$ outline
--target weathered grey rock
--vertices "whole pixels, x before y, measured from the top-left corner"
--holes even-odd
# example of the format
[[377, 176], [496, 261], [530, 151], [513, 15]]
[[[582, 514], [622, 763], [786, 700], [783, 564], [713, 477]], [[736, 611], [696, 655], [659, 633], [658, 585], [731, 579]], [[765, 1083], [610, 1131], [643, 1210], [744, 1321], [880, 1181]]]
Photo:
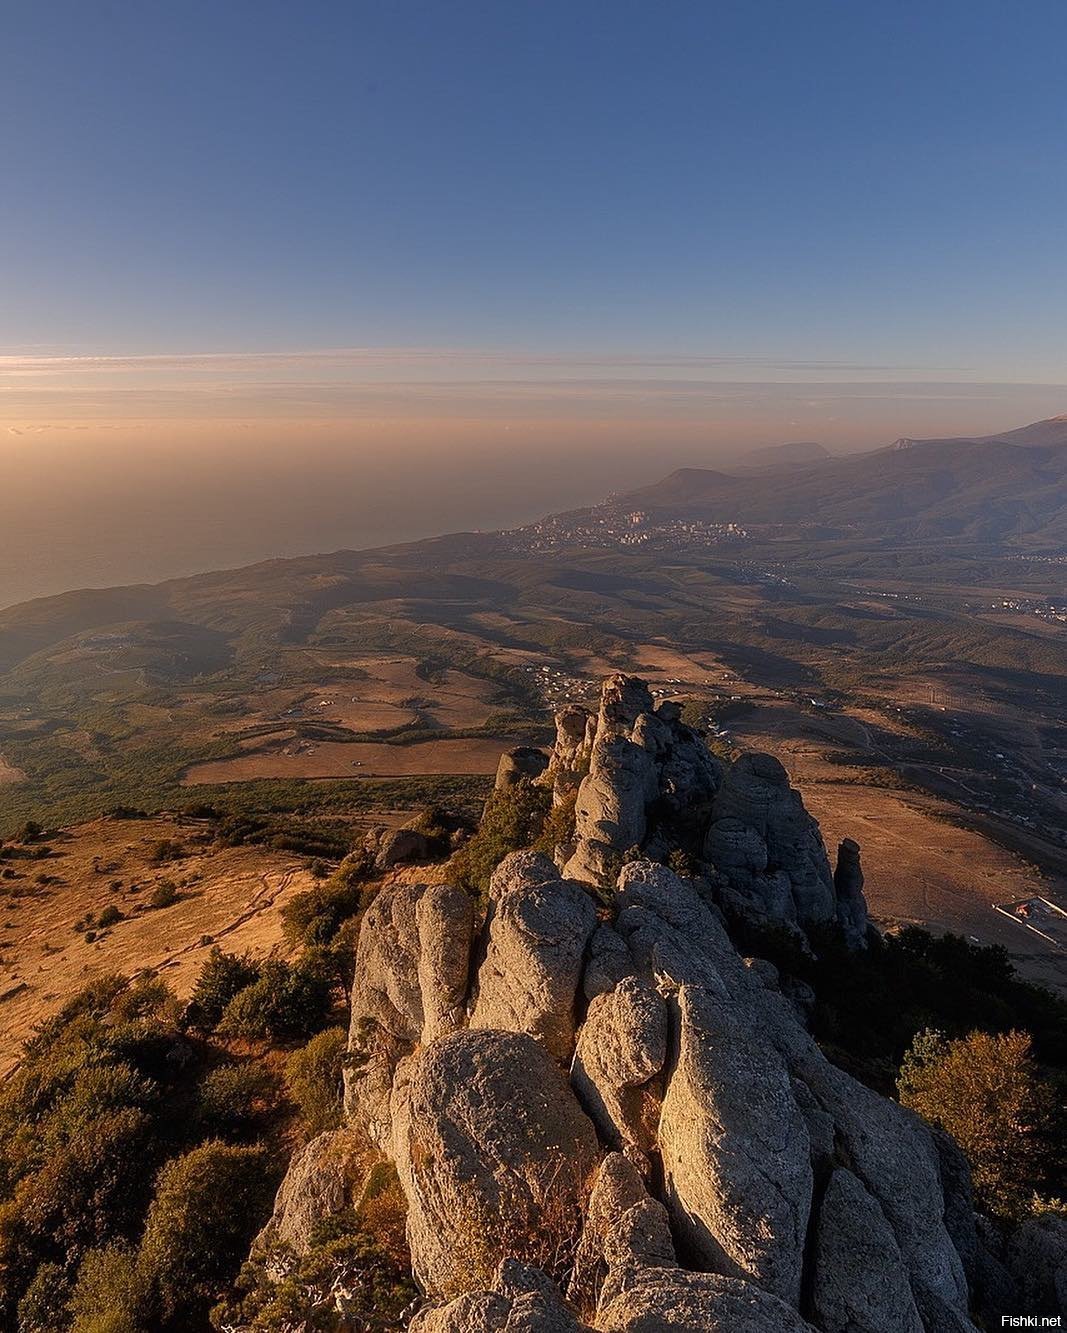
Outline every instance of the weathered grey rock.
[[1067, 1314], [1067, 1212], [1047, 1212], [1024, 1220], [1015, 1230], [1008, 1243], [1005, 1256], [1009, 1270], [1016, 1283], [1021, 1312], [1043, 1315]]
[[491, 879], [487, 951], [478, 973], [478, 993], [470, 1027], [526, 1032], [538, 1038], [557, 1059], [569, 1061], [574, 1049], [575, 1008], [586, 945], [596, 926], [596, 909], [585, 887], [563, 878], [548, 857], [522, 851], [505, 858]]
[[865, 947], [868, 926], [867, 904], [863, 893], [864, 877], [861, 864], [859, 844], [847, 837], [839, 845], [834, 875], [834, 888], [836, 900], [836, 917], [847, 942], [854, 948]]
[[[921, 1314], [927, 1296], [966, 1320], [967, 1288], [962, 1263], [947, 1230], [937, 1151], [930, 1130], [911, 1112], [865, 1087], [826, 1060], [784, 997], [766, 989], [744, 966], [718, 921], [700, 900], [693, 887], [663, 867], [635, 861], [620, 874], [616, 928], [627, 941], [639, 975], [659, 979], [660, 989], [696, 982], [715, 996], [721, 991], [743, 1016], [737, 1041], [740, 1051], [755, 1041], [762, 1049], [778, 1051], [793, 1078], [806, 1086], [814, 1102], [833, 1122], [835, 1139], [870, 1194], [879, 1202], [900, 1249]], [[752, 1144], [744, 1129], [729, 1141]]]
[[877, 1094], [809, 1050], [800, 1055], [795, 1070], [834, 1120], [838, 1141], [851, 1160], [851, 1168], [882, 1207], [900, 1249], [920, 1312], [927, 1319], [923, 1302], [925, 1295], [965, 1316], [969, 1301], [963, 1265], [945, 1226], [945, 1205], [936, 1146], [929, 1128], [906, 1108]]
[[380, 1147], [389, 1140], [389, 1106], [394, 1068], [421, 1037], [424, 1019], [419, 973], [420, 943], [415, 909], [425, 890], [424, 886], [400, 884], [382, 889], [364, 915], [358, 942], [351, 1004], [348, 1055], [344, 1073], [346, 1118]]
[[596, 929], [590, 941], [587, 960], [583, 976], [583, 989], [587, 1000], [614, 990], [620, 981], [633, 974], [634, 964], [625, 941], [612, 926], [602, 922]]
[[567, 875], [603, 883], [599, 860], [584, 855], [583, 844], [588, 841], [610, 847], [620, 857], [630, 849], [641, 845], [648, 830], [646, 810], [658, 792], [658, 777], [653, 754], [623, 735], [612, 734], [605, 740], [598, 734], [589, 772], [579, 786], [575, 809], [575, 825], [578, 847], [564, 869]]
[[726, 991], [686, 985], [678, 990], [679, 1053], [664, 1099], [659, 1131], [668, 1206], [678, 1232], [705, 1267], [756, 1281], [761, 1287], [796, 1304], [799, 1300], [804, 1247], [813, 1186], [810, 1138], [792, 1091], [788, 1070], [778, 1051], [758, 1035]]
[[633, 1285], [617, 1294], [597, 1316], [596, 1327], [600, 1333], [815, 1333], [794, 1308], [752, 1283], [711, 1273], [688, 1272], [678, 1268], [662, 1269], [644, 1268]]
[[394, 1100], [394, 1157], [409, 1209], [407, 1227], [414, 1271], [428, 1293], [450, 1297], [487, 1286], [501, 1258], [516, 1258], [537, 1266], [552, 1262], [577, 1233], [586, 1189], [598, 1152], [595, 1132], [544, 1045], [524, 1034], [482, 1030], [457, 1032], [441, 1038], [407, 1061]]
[[556, 737], [545, 778], [552, 780], [554, 797], [557, 803], [575, 792], [588, 771], [595, 738], [597, 721], [595, 716], [579, 705], [570, 705], [555, 714]]
[[593, 1308], [601, 1296], [608, 1263], [605, 1253], [609, 1238], [630, 1208], [649, 1199], [643, 1181], [635, 1166], [622, 1153], [612, 1152], [605, 1157], [598, 1168], [587, 1206], [582, 1234], [576, 1252], [572, 1276], [567, 1295], [572, 1304], [581, 1308]]
[[402, 863], [426, 861], [429, 856], [429, 844], [425, 835], [418, 830], [404, 826], [384, 831], [380, 839], [375, 860], [375, 868], [381, 871]]
[[350, 1204], [350, 1168], [352, 1148], [350, 1134], [344, 1130], [325, 1131], [311, 1140], [294, 1155], [277, 1193], [271, 1218], [253, 1243], [253, 1251], [263, 1253], [277, 1247], [283, 1247], [297, 1254], [306, 1253], [314, 1226], [340, 1212]]
[[[791, 917], [807, 927], [835, 920], [836, 901], [830, 865], [817, 823], [805, 810], [800, 795], [790, 785], [785, 769], [774, 756], [749, 752], [728, 767], [714, 801], [712, 821], [706, 845], [706, 856], [724, 873], [737, 893], [767, 900], [766, 912], [779, 915], [782, 883], [778, 876], [785, 875], [792, 904]], [[732, 821], [723, 828], [719, 826], [722, 820]], [[744, 837], [738, 826], [749, 831]]]
[[495, 781], [495, 790], [502, 790], [512, 787], [523, 781], [534, 781], [548, 768], [549, 758], [541, 749], [529, 746], [519, 746], [506, 751], [499, 760]]
[[852, 1173], [842, 1167], [834, 1172], [825, 1191], [816, 1226], [812, 1305], [815, 1322], [827, 1333], [924, 1333], [899, 1248], [880, 1206]]
[[606, 740], [619, 736], [630, 736], [641, 714], [651, 714], [654, 709], [654, 702], [647, 683], [640, 678], [618, 673], [606, 679], [602, 685], [599, 712], [597, 722], [597, 740]]
[[424, 1018], [421, 1039], [423, 1045], [464, 1025], [475, 908], [474, 900], [464, 890], [448, 885], [430, 885], [416, 903], [416, 917], [419, 951], [417, 974]]
[[646, 1152], [654, 1147], [659, 1098], [644, 1088], [663, 1068], [667, 1054], [668, 1026], [665, 1002], [651, 986], [633, 976], [621, 981], [612, 992], [593, 998], [580, 1033], [571, 1072], [571, 1082], [582, 1104], [595, 1123], [603, 1141], [616, 1148], [631, 1144]]
[[413, 1333], [578, 1333], [583, 1328], [564, 1304], [552, 1281], [539, 1269], [508, 1259], [500, 1264], [491, 1289], [464, 1294], [444, 1306], [420, 1312], [409, 1326]]

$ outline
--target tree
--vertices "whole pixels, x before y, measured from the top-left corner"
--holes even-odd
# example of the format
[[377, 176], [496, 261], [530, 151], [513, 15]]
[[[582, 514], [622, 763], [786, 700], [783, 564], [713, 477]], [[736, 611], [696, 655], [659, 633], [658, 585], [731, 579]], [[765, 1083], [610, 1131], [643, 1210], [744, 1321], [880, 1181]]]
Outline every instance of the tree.
[[260, 1147], [231, 1146], [218, 1141], [210, 1141], [168, 1162], [159, 1175], [155, 1196], [149, 1209], [136, 1267], [158, 1319], [153, 1328], [202, 1327], [204, 1313], [218, 1296], [238, 1257], [246, 1251], [252, 1236], [266, 1219], [275, 1182], [269, 1170], [266, 1151]]
[[227, 1006], [234, 997], [259, 978], [259, 967], [246, 955], [225, 954], [217, 945], [212, 948], [197, 977], [187, 1013], [189, 1024], [205, 1031], [213, 1031], [220, 1021]]
[[273, 958], [263, 964], [259, 978], [236, 995], [226, 1007], [217, 1031], [223, 1036], [270, 1040], [279, 1042], [305, 1040], [326, 1026], [332, 1002], [332, 974], [327, 961], [309, 949], [294, 965]]
[[950, 1042], [941, 1033], [928, 1029], [918, 1033], [904, 1059], [897, 1084], [900, 1101], [955, 1138], [970, 1163], [977, 1198], [990, 1212], [1011, 1220], [1025, 1212], [1036, 1191], [1045, 1184], [1050, 1164], [1047, 1135], [1050, 1125], [1050, 1093], [1038, 1076], [1031, 1054], [1031, 1036], [1018, 1030], [998, 1035], [980, 1031]]

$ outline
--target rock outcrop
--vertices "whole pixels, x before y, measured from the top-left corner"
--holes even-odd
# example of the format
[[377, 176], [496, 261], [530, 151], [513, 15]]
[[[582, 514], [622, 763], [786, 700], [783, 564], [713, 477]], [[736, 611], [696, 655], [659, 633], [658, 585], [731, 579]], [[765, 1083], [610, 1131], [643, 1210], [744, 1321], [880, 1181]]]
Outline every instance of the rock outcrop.
[[502, 790], [524, 781], [530, 781], [538, 777], [546, 770], [549, 761], [543, 751], [531, 746], [519, 746], [506, 751], [499, 760], [495, 781], [495, 790]]
[[[364, 1134], [394, 1161], [408, 1206], [407, 1230], [415, 1274], [430, 1303], [413, 1325], [421, 1332], [665, 1333], [973, 1333], [969, 1312], [981, 1251], [963, 1162], [912, 1113], [867, 1088], [827, 1060], [806, 1028], [804, 995], [766, 962], [742, 959], [728, 933], [737, 915], [785, 922], [798, 933], [837, 929], [857, 948], [868, 935], [857, 847], [843, 843], [833, 873], [817, 827], [775, 759], [747, 755], [724, 770], [671, 708], [655, 707], [642, 683], [618, 676], [607, 684], [598, 716], [565, 709], [545, 781], [561, 802], [577, 791], [576, 837], [561, 868], [545, 856], [521, 851], [504, 859], [494, 875], [482, 925], [465, 893], [444, 885], [386, 884], [363, 918], [357, 954], [346, 1091], [349, 1132]], [[1044, 1258], [1036, 1281], [1043, 1301], [1063, 1282], [1056, 1229], [1046, 1227], [1029, 1242]], [[283, 1186], [280, 1225], [302, 1217], [319, 1184]], [[695, 874], [682, 878], [662, 862], [678, 850], [691, 858]]]
[[484, 1030], [457, 1032], [437, 1040], [410, 1060], [399, 1074], [394, 1100], [393, 1152], [408, 1205], [408, 1234], [415, 1274], [429, 1293], [452, 1297], [478, 1288], [489, 1280], [502, 1257], [519, 1257], [550, 1267], [580, 1227], [586, 1184], [598, 1158], [596, 1133], [567, 1086], [565, 1076], [540, 1043], [525, 1034]]

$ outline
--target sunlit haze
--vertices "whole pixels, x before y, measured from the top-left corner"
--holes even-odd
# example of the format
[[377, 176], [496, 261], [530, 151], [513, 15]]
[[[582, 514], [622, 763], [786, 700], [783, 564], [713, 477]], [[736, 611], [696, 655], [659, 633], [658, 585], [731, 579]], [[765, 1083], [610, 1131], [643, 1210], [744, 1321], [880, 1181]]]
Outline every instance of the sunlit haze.
[[547, 3], [108, 5], [14, 4], [5, 13], [0, 166], [5, 187], [0, 214], [0, 604], [78, 586], [142, 581], [280, 555], [388, 543], [444, 531], [514, 524], [692, 464], [730, 462], [754, 446], [813, 439], [838, 452], [877, 447], [899, 437], [987, 433], [1067, 411], [1063, 50], [1067, 21], [1062, 6], [960, 3], [936, 6]]

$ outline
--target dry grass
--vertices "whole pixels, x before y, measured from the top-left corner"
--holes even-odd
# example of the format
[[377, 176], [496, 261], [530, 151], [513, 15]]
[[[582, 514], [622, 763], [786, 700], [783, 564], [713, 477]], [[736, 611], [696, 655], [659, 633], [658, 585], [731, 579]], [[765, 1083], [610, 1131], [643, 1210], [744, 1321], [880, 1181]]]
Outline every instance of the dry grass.
[[[116, 971], [129, 974], [148, 968], [160, 971], [181, 997], [187, 996], [212, 940], [231, 951], [250, 950], [260, 956], [283, 946], [280, 907], [315, 882], [298, 857], [253, 846], [221, 848], [196, 843], [199, 827], [156, 818], [143, 820], [98, 820], [76, 827], [47, 842], [54, 853], [42, 860], [5, 862], [20, 878], [0, 880], [0, 1074], [10, 1068], [34, 1026], [54, 1013], [68, 997], [100, 973]], [[154, 910], [148, 904], [164, 880], [177, 886], [177, 902]], [[186, 854], [164, 864], [155, 860], [160, 843], [181, 842]], [[108, 907], [122, 912], [123, 920], [98, 930], [94, 920]]]

